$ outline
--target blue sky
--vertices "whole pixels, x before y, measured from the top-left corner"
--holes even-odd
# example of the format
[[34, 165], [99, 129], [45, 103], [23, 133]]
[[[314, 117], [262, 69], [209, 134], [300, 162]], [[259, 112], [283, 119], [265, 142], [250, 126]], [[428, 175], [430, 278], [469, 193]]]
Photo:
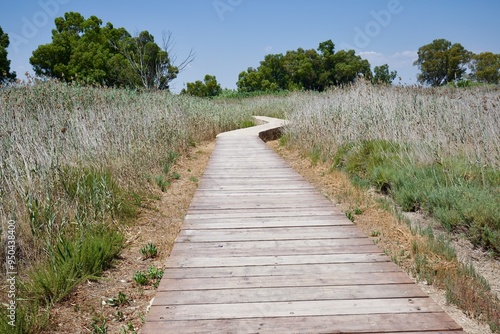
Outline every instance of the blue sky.
[[0, 14], [0, 25], [10, 38], [9, 57], [12, 69], [22, 78], [26, 71], [33, 72], [28, 59], [39, 44], [51, 43], [51, 31], [54, 27], [54, 19], [69, 11], [79, 12], [85, 17], [95, 15], [105, 22], [111, 22], [116, 27], [124, 27], [131, 33], [148, 29], [160, 43], [163, 31], [171, 31], [175, 40], [176, 57], [180, 60], [193, 49], [196, 54], [195, 61], [172, 83], [173, 91], [181, 90], [185, 83], [203, 79], [206, 74], [215, 75], [223, 87], [235, 89], [238, 74], [250, 67], [257, 67], [267, 53], [284, 53], [288, 50], [316, 48], [320, 42], [332, 39], [338, 49], [355, 49], [358, 54], [369, 60], [372, 66], [388, 63], [391, 69], [397, 70], [402, 82], [408, 84], [415, 83], [418, 69], [412, 65], [419, 47], [440, 38], [460, 43], [467, 49], [477, 53], [485, 51], [500, 52], [500, 0], [477, 0], [473, 1], [453, 0], [206, 0], [84, 0], [13, 0], [4, 2]]

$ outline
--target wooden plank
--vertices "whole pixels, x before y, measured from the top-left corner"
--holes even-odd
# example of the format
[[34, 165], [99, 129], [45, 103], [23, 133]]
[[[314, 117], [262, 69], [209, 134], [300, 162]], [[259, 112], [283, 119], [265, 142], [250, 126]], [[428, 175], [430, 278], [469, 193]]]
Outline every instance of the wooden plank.
[[341, 219], [334, 219], [330, 217], [325, 218], [321, 217], [315, 217], [308, 219], [305, 217], [293, 217], [289, 219], [271, 219], [269, 218], [265, 219], [251, 218], [243, 220], [241, 219], [212, 219], [186, 220], [182, 226], [182, 229], [228, 229], [226, 228], [235, 229], [268, 228], [283, 227], [299, 227], [338, 226], [349, 226], [353, 224], [342, 216]]
[[[225, 194], [221, 194], [217, 192], [200, 195], [196, 195], [193, 199], [194, 202], [205, 203], [216, 203], [221, 201], [228, 202], [240, 202], [249, 201], [258, 203], [264, 201], [268, 202], [293, 203], [304, 201], [311, 202], [317, 201], [324, 202], [330, 206], [332, 206], [331, 202], [329, 201], [323, 196], [317, 193], [312, 193], [309, 191], [305, 193], [261, 193], [257, 194], [245, 193], [232, 193], [231, 195]], [[290, 198], [286, 198], [285, 196], [290, 196]]]
[[409, 298], [428, 298], [428, 295], [415, 285], [394, 285], [339, 286], [301, 287], [300, 289], [288, 287], [275, 288], [214, 290], [176, 291], [162, 291], [157, 293], [155, 297], [155, 305], [185, 305], [208, 304], [221, 304], [244, 303], [267, 302], [305, 301], [312, 300], [345, 300], [368, 299]]
[[381, 313], [388, 314], [413, 313], [423, 313], [442, 312], [441, 308], [430, 298], [397, 298], [393, 299], [367, 299], [345, 300], [319, 300], [275, 302], [221, 304], [171, 305], [152, 305], [148, 315], [154, 320], [209, 320], [254, 318], [263, 316], [270, 317], [326, 316], [339, 315], [361, 315]]
[[167, 266], [171, 268], [177, 267], [182, 268], [189, 267], [200, 268], [234, 266], [265, 266], [284, 265], [323, 264], [350, 263], [362, 263], [389, 262], [390, 260], [384, 253], [359, 253], [357, 254], [331, 254], [309, 255], [263, 256], [229, 257], [203, 257], [181, 256], [171, 257], [167, 262]]
[[367, 237], [354, 226], [318, 227], [300, 227], [296, 228], [292, 227], [265, 229], [234, 229], [212, 230], [181, 230], [176, 242], [213, 242], [236, 241], [247, 241], [254, 240], [258, 241], [265, 240], [282, 240], [313, 239], [362, 238]]
[[340, 213], [332, 208], [324, 207], [322, 208], [299, 208], [301, 209], [287, 208], [286, 210], [278, 209], [262, 209], [250, 211], [246, 210], [219, 210], [211, 212], [207, 210], [195, 210], [191, 208], [186, 216], [186, 220], [193, 219], [202, 219], [206, 218], [215, 219], [220, 219], [235, 218], [239, 219], [254, 218], [295, 217], [306, 217], [327, 216], [333, 214], [337, 215]]
[[161, 333], [186, 333], [187, 329], [192, 333], [206, 334], [211, 333], [231, 334], [238, 333], [283, 334], [328, 333], [377, 333], [432, 332], [447, 334], [465, 334], [455, 322], [441, 312], [434, 313], [373, 314], [353, 315], [347, 316], [343, 315], [279, 318], [261, 317], [249, 319], [176, 321], [147, 322], [142, 329], [142, 334]]
[[180, 290], [196, 290], [219, 289], [251, 288], [272, 287], [292, 287], [336, 285], [364, 285], [397, 284], [408, 284], [415, 283], [404, 272], [374, 273], [359, 273], [355, 274], [342, 272], [335, 275], [324, 277], [317, 277], [304, 275], [290, 276], [285, 275], [279, 276], [260, 276], [238, 277], [227, 277], [222, 280], [216, 277], [173, 279], [165, 277], [161, 281], [157, 291]]
[[301, 208], [322, 207], [327, 208], [331, 205], [327, 203], [322, 203], [314, 200], [308, 201], [280, 202], [256, 201], [258, 200], [251, 201], [243, 200], [241, 201], [233, 202], [229, 201], [219, 202], [201, 203], [201, 205], [198, 201], [192, 203], [190, 208], [193, 210], [206, 210], [210, 211], [239, 209], [240, 210], [246, 210], [250, 211], [264, 209], [272, 209], [274, 208], [285, 209], [291, 208], [296, 209]]
[[400, 272], [400, 270], [393, 262], [378, 262], [374, 263], [346, 263], [330, 264], [326, 265], [322, 264], [292, 265], [252, 266], [217, 267], [197, 268], [190, 267], [186, 268], [171, 267], [166, 270], [163, 277], [175, 279], [190, 278], [214, 278], [237, 277], [247, 277], [284, 276], [288, 276], [292, 279], [298, 276], [316, 278], [329, 277], [343, 273], [348, 273], [352, 275], [360, 274]]
[[177, 256], [190, 256], [194, 257], [207, 256], [211, 257], [215, 256], [220, 257], [235, 257], [248, 256], [249, 253], [255, 256], [266, 256], [273, 255], [277, 256], [284, 255], [308, 255], [331, 254], [347, 254], [370, 253], [380, 253], [380, 249], [372, 243], [364, 244], [353, 244], [351, 239], [330, 239], [333, 241], [350, 241], [352, 244], [346, 245], [342, 244], [336, 245], [333, 243], [323, 247], [318, 246], [302, 247], [294, 247], [293, 244], [297, 244], [296, 241], [312, 241], [310, 240], [289, 240], [293, 245], [273, 246], [276, 241], [267, 241], [243, 242], [245, 247], [242, 245], [235, 246], [231, 244], [225, 243], [176, 243], [170, 257]]

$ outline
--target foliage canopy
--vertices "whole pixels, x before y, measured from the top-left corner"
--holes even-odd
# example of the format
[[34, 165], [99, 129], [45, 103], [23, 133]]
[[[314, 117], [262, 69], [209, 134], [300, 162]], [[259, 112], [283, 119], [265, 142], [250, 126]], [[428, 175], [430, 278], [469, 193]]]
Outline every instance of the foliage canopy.
[[14, 80], [16, 77], [16, 73], [10, 71], [10, 65], [11, 61], [7, 57], [7, 53], [8, 55], [7, 49], [10, 44], [8, 34], [3, 32], [3, 30], [0, 26], [0, 83], [7, 80]]
[[147, 89], [168, 89], [171, 81], [176, 78], [180, 69], [173, 64], [169, 52], [167, 42], [162, 48], [155, 43], [154, 38], [148, 31], [142, 31], [137, 36], [133, 36], [123, 28], [115, 28], [110, 22], [103, 26], [103, 21], [95, 16], [85, 19], [80, 13], [69, 12], [55, 19], [56, 28], [52, 30], [52, 42], [38, 47], [34, 52], [30, 60], [36, 74], [57, 78], [66, 81], [76, 81], [88, 84], [98, 84], [117, 87], [141, 87]]
[[354, 50], [343, 50], [335, 51], [335, 44], [330, 40], [318, 44], [318, 49], [305, 50], [301, 48], [281, 54], [267, 54], [258, 68], [250, 68], [240, 73], [237, 86], [240, 92], [291, 90], [313, 90], [322, 91], [329, 87], [352, 83], [358, 76], [362, 76], [371, 81], [372, 75], [369, 62], [356, 55]]
[[413, 63], [422, 71], [418, 76], [418, 81], [423, 84], [428, 84], [432, 86], [438, 86], [445, 85], [454, 81], [460, 80], [466, 72], [467, 66], [472, 57], [472, 53], [466, 50], [461, 44], [457, 43], [453, 44], [449, 41], [444, 39], [436, 39], [431, 43], [420, 47], [418, 51], [418, 59]]
[[204, 97], [212, 97], [217, 96], [222, 93], [222, 89], [215, 76], [209, 75], [207, 74], [204, 78], [203, 82], [199, 80], [193, 83], [187, 83], [187, 88], [181, 91], [182, 94], [188, 94], [193, 96]]

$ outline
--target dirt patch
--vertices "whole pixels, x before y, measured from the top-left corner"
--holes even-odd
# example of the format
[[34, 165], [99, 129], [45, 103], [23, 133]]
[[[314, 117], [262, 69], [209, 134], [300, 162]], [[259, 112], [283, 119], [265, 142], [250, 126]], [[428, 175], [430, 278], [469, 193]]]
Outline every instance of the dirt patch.
[[[397, 264], [404, 270], [409, 273], [413, 272], [415, 264], [409, 255], [411, 251], [411, 243], [414, 237], [406, 224], [401, 222], [389, 211], [381, 208], [376, 201], [384, 196], [371, 191], [365, 191], [353, 186], [346, 174], [336, 171], [330, 171], [328, 164], [313, 164], [308, 157], [301, 155], [298, 151], [283, 147], [276, 141], [266, 143], [285, 159], [289, 165], [317, 188], [325, 196], [335, 203], [340, 210], [346, 213], [365, 234], [386, 253], [397, 258]], [[420, 287], [456, 321], [467, 333], [482, 334], [492, 333], [489, 326], [476, 320], [469, 318], [466, 314], [456, 307], [447, 303], [444, 291], [423, 283], [419, 283]], [[473, 263], [479, 272], [489, 281], [493, 290], [498, 291], [498, 285], [500, 278], [498, 270], [498, 262], [488, 257], [479, 251], [474, 251], [472, 247], [468, 248], [466, 240], [456, 240], [457, 252], [460, 260]], [[413, 223], [425, 227], [433, 223], [421, 214], [412, 218]], [[452, 265], [445, 263], [440, 263], [439, 265]], [[465, 247], [459, 244], [465, 243]]]
[[[148, 308], [157, 290], [150, 284], [143, 287], [135, 283], [133, 276], [138, 271], [146, 272], [150, 266], [164, 269], [166, 262], [197, 187], [198, 181], [201, 178], [216, 142], [207, 142], [199, 145], [177, 160], [171, 171], [179, 174], [180, 178], [172, 182], [170, 187], [164, 193], [154, 189], [154, 198], [143, 204], [138, 220], [124, 229], [126, 245], [113, 269], [107, 271], [99, 281], [89, 281], [77, 287], [65, 301], [54, 307], [51, 316], [51, 324], [45, 333], [105, 333], [104, 328], [109, 333], [134, 333], [139, 331], [146, 316]], [[152, 259], [144, 259], [139, 250], [150, 242], [158, 248], [158, 256]], [[122, 300], [122, 305], [116, 306], [110, 305], [109, 299], [118, 299], [120, 293], [126, 296]]]

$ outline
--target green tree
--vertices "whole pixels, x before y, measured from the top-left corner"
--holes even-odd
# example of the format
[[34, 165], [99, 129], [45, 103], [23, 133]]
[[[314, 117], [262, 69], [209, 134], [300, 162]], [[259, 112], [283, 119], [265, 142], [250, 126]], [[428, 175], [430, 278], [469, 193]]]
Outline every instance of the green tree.
[[335, 52], [335, 44], [329, 40], [319, 44], [318, 49], [305, 50], [301, 48], [289, 51], [285, 54], [274, 54], [266, 55], [258, 68], [250, 68], [240, 73], [237, 84], [239, 91], [247, 92], [254, 91], [299, 90], [314, 90], [321, 91], [329, 86], [346, 84], [354, 81], [360, 74], [371, 80], [371, 72], [369, 62], [356, 55], [354, 50]]
[[333, 55], [333, 62], [334, 66], [331, 72], [332, 79], [334, 85], [342, 85], [351, 83], [355, 81], [359, 76], [363, 76], [365, 79], [370, 80], [372, 75], [371, 71], [371, 67], [368, 61], [356, 55], [354, 50], [340, 50]]
[[460, 80], [464, 74], [471, 59], [472, 53], [468, 51], [459, 43], [452, 44], [451, 42], [444, 39], [436, 39], [431, 43], [420, 47], [418, 51], [418, 59], [414, 62], [414, 66], [418, 66], [421, 72], [418, 76], [419, 82], [433, 86], [439, 86], [447, 84], [451, 82]]
[[167, 49], [170, 39], [167, 40], [166, 47], [162, 48], [156, 44], [152, 35], [144, 31], [133, 37], [123, 28], [115, 28], [110, 22], [103, 26], [103, 22], [95, 16], [85, 19], [81, 14], [74, 12], [69, 12], [55, 19], [56, 28], [52, 30], [52, 42], [38, 47], [34, 52], [30, 60], [36, 74], [57, 78], [67, 81], [76, 81], [88, 84], [99, 84], [111, 86], [120, 86], [141, 87], [147, 89], [168, 89], [170, 83], [184, 67], [192, 61], [194, 56], [191, 51], [188, 57], [178, 66], [174, 65]]
[[0, 84], [4, 81], [10, 80], [14, 80], [16, 77], [16, 73], [10, 71], [10, 65], [11, 61], [7, 57], [8, 54], [7, 49], [10, 44], [8, 34], [3, 32], [2, 28], [0, 26]]
[[471, 78], [477, 82], [495, 84], [500, 84], [500, 54], [495, 54], [491, 52], [484, 52], [473, 56], [471, 64]]
[[372, 79], [373, 84], [385, 84], [390, 85], [397, 76], [397, 71], [390, 71], [389, 66], [386, 64], [383, 65], [374, 67], [374, 75]]
[[110, 23], [103, 27], [100, 19], [94, 16], [86, 19], [80, 14], [75, 12], [69, 12], [55, 19], [56, 28], [52, 30], [52, 42], [38, 47], [34, 52], [30, 60], [36, 74], [56, 78], [67, 81], [77, 81], [90, 84], [100, 84], [114, 86], [127, 85], [130, 78], [121, 77], [121, 73], [131, 72], [130, 66], [126, 67], [124, 72], [122, 70], [123, 66], [127, 66], [125, 59], [112, 45], [120, 40], [131, 37], [129, 33], [123, 28], [117, 29]]
[[207, 74], [204, 78], [203, 82], [199, 80], [193, 83], [187, 83], [187, 89], [183, 89], [180, 94], [188, 94], [193, 96], [204, 97], [212, 97], [220, 95], [222, 93], [222, 89], [220, 85], [217, 81], [215, 76], [209, 75]]

